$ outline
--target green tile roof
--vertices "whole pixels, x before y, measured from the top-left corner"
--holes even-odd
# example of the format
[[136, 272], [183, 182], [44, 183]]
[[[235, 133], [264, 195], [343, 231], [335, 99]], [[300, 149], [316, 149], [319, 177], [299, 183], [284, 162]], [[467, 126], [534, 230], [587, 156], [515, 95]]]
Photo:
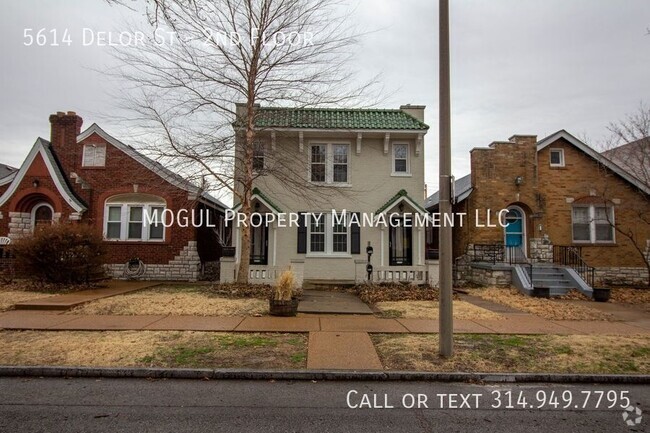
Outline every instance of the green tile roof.
[[409, 114], [400, 110], [370, 109], [339, 109], [317, 108], [302, 108], [298, 109], [286, 108], [273, 108], [263, 107], [258, 109], [255, 123], [258, 128], [289, 128], [312, 129], [344, 129], [361, 130], [365, 129], [406, 130], [420, 130], [425, 131], [430, 127]]
[[410, 201], [413, 204], [417, 211], [424, 213], [428, 212], [423, 208], [414, 200], [409, 196], [406, 190], [402, 189], [397, 192], [394, 196], [390, 198], [388, 202], [387, 202], [374, 213], [379, 214], [387, 210], [397, 202], [400, 198], [404, 197]]

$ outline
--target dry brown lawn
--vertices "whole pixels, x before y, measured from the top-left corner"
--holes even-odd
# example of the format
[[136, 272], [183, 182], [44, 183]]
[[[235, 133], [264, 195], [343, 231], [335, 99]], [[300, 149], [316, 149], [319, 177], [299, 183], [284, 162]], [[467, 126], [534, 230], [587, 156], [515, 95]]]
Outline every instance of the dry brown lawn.
[[[395, 301], [391, 302], [380, 302], [374, 305], [381, 310], [383, 316], [388, 317], [415, 318], [428, 319], [438, 319], [439, 307], [439, 302], [435, 301]], [[503, 316], [465, 301], [458, 301], [457, 299], [454, 303], [454, 318], [459, 319], [486, 319], [495, 320], [504, 319]]]
[[268, 301], [254, 298], [244, 299], [235, 299], [217, 296], [197, 287], [160, 287], [102, 299], [83, 305], [71, 310], [67, 314], [131, 315], [186, 315], [209, 316], [222, 316], [263, 315], [268, 314]]
[[51, 293], [28, 290], [21, 290], [21, 286], [13, 284], [13, 285], [0, 286], [0, 312], [10, 310], [14, 304], [25, 301], [51, 296]]
[[519, 310], [531, 313], [543, 318], [551, 320], [585, 320], [616, 321], [615, 317], [611, 314], [607, 313], [581, 305], [557, 299], [552, 299], [536, 298], [524, 295], [514, 288], [483, 288], [479, 289], [472, 289], [469, 293], [494, 302], [500, 303]]
[[569, 373], [635, 373], [646, 374], [650, 373], [650, 336], [643, 335], [633, 336], [560, 336], [552, 335], [536, 336], [473, 334], [464, 334], [455, 336], [455, 350], [453, 358], [448, 360], [439, 357], [435, 349], [438, 345], [438, 335], [408, 334], [404, 335], [373, 335], [372, 339], [386, 370], [447, 371], [482, 372], [536, 372]]
[[51, 365], [74, 366], [115, 367], [156, 367], [231, 368], [306, 368], [307, 335], [302, 334], [241, 334], [187, 331], [181, 332], [157, 331], [52, 332], [44, 331], [0, 331], [0, 365]]

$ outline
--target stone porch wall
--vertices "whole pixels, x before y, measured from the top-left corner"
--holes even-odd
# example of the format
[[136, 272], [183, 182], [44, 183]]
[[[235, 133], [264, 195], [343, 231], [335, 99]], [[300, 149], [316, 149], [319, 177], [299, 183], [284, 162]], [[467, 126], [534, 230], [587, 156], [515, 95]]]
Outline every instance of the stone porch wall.
[[[144, 273], [136, 277], [134, 279], [147, 280], [192, 281], [197, 281], [200, 276], [201, 263], [197, 248], [197, 241], [189, 241], [187, 246], [172, 260], [165, 264], [144, 264]], [[126, 264], [106, 264], [107, 274], [113, 278], [121, 279], [130, 278], [125, 273]]]

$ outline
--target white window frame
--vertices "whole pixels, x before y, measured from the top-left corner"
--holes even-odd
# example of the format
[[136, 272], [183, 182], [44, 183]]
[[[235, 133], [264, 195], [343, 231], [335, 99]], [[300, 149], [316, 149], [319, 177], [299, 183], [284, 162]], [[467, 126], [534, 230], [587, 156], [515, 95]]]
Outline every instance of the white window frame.
[[[164, 226], [162, 239], [150, 239], [150, 225], [146, 223], [146, 214], [152, 215], [152, 208], [162, 208], [164, 213], [166, 206], [161, 203], [125, 203], [113, 202], [111, 203], [105, 203], [103, 223], [103, 240], [111, 242], [147, 242], [156, 243], [165, 242], [166, 238], [166, 229]], [[130, 221], [130, 209], [134, 207], [143, 207], [142, 233], [140, 238], [128, 238], [128, 228]], [[109, 207], [121, 207], [120, 230], [120, 238], [107, 238]]]
[[[411, 148], [410, 143], [404, 142], [393, 142], [391, 149], [391, 156], [390, 160], [391, 166], [391, 176], [412, 177], [411, 170]], [[406, 165], [406, 172], [399, 172], [395, 171], [395, 160], [396, 162], [395, 154], [395, 150], [396, 146], [406, 146], [407, 150]]]
[[[334, 233], [333, 220], [333, 216], [331, 212], [315, 212], [306, 214], [307, 238], [307, 257], [351, 257], [351, 225], [349, 222], [349, 214], [346, 215], [346, 223], [347, 233], [346, 240], [347, 242], [346, 251], [338, 252], [333, 252], [333, 237]], [[313, 214], [322, 214], [321, 219], [324, 219], [325, 245], [325, 252], [311, 252], [311, 220]]]
[[[582, 205], [578, 204], [571, 207], [571, 216], [572, 242], [575, 244], [603, 244], [607, 245], [616, 244], [616, 231], [613, 226], [615, 223], [615, 210], [614, 206], [590, 205]], [[574, 225], [573, 216], [574, 218], [573, 209], [576, 208], [587, 208], [589, 216], [589, 228], [590, 240], [575, 240], [573, 229]], [[612, 232], [612, 240], [597, 240], [596, 235], [596, 229], [595, 208], [606, 207], [610, 215], [609, 216], [611, 220], [607, 222], [610, 223], [610, 228]]]
[[[261, 142], [256, 142], [253, 147], [253, 172], [258, 175], [262, 171], [267, 168], [266, 155], [266, 147], [265, 143]], [[262, 170], [257, 170], [254, 165], [256, 159], [262, 159]], [[258, 154], [261, 149], [261, 156]]]
[[[100, 143], [88, 143], [83, 145], [82, 154], [82, 167], [86, 168], [89, 167], [105, 167], [107, 147], [106, 144]], [[103, 148], [103, 158], [100, 163], [97, 163], [97, 148]], [[93, 154], [92, 161], [88, 161], [87, 154], [86, 156], [87, 149], [93, 149]]]
[[[317, 185], [340, 186], [347, 187], [351, 186], [350, 178], [351, 176], [350, 162], [351, 156], [351, 143], [348, 141], [318, 141], [309, 142], [308, 167], [307, 179], [311, 183]], [[347, 163], [345, 164], [347, 167], [347, 182], [334, 182], [334, 163], [333, 146], [335, 145], [345, 145], [347, 148]], [[325, 169], [325, 181], [312, 181], [312, 148], [315, 146], [326, 146]]]
[[[549, 151], [549, 161], [550, 167], [565, 167], [564, 149], [560, 148], [551, 148]], [[553, 163], [552, 160], [552, 155], [554, 152], [558, 152], [560, 156], [560, 162], [558, 163]]]

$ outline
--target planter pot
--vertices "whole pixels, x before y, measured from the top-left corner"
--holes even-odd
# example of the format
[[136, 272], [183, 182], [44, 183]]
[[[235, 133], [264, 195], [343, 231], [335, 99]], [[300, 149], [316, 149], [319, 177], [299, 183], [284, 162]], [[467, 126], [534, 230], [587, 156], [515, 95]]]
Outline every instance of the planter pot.
[[222, 256], [225, 257], [233, 257], [235, 256], [236, 248], [231, 246], [227, 246], [229, 247], [222, 247]]
[[296, 316], [299, 302], [298, 298], [294, 297], [289, 301], [269, 299], [269, 305], [270, 315], [274, 316], [278, 316], [291, 317]]
[[597, 302], [606, 302], [610, 299], [611, 289], [607, 288], [593, 288], [593, 300]]
[[546, 287], [535, 287], [533, 290], [532, 295], [533, 297], [544, 298], [550, 298], [550, 288]]

